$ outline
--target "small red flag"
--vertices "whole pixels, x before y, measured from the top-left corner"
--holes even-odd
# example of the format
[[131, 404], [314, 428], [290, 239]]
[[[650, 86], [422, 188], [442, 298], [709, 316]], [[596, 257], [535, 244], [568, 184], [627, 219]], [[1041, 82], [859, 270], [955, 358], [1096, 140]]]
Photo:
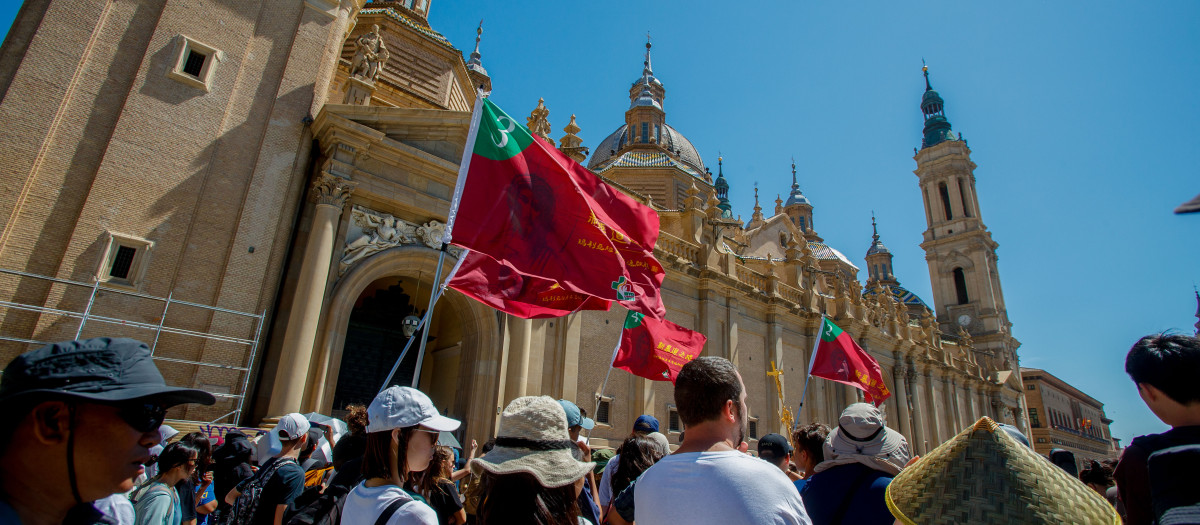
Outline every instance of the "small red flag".
[[863, 390], [866, 401], [874, 403], [877, 407], [892, 395], [884, 383], [880, 365], [847, 334], [839, 327], [824, 317], [819, 341], [810, 364], [810, 375], [849, 385]]
[[661, 319], [665, 314], [658, 288], [666, 274], [653, 256], [653, 248], [658, 236], [659, 222], [656, 212], [606, 185], [598, 177], [522, 126], [487, 99], [479, 99], [481, 113], [476, 140], [465, 154], [470, 160], [468, 174], [452, 225], [453, 243], [487, 255], [525, 275], [555, 281], [564, 288], [608, 300], [624, 301], [633, 309]]
[[623, 369], [635, 375], [657, 381], [669, 381], [674, 382], [681, 368], [701, 353], [707, 339], [704, 335], [687, 329], [665, 320], [659, 320], [631, 310], [627, 315], [620, 345], [612, 365], [615, 368]]
[[559, 317], [580, 310], [596, 310], [609, 311], [612, 302], [564, 289], [556, 282], [522, 274], [508, 265], [500, 263], [485, 254], [471, 251], [466, 256], [458, 271], [448, 286], [488, 306], [515, 316], [528, 319]]

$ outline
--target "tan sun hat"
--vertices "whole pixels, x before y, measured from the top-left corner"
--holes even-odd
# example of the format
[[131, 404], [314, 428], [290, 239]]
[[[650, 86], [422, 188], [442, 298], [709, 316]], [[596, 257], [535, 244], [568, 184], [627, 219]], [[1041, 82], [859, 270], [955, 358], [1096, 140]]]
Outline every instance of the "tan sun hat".
[[959, 524], [1089, 524], [1119, 525], [1121, 521], [1113, 507], [1101, 496], [1013, 438], [991, 419], [984, 416], [972, 426], [939, 446], [895, 477], [885, 491], [885, 501], [893, 516], [906, 525]]
[[469, 466], [475, 475], [480, 475], [483, 470], [499, 475], [523, 472], [533, 475], [543, 487], [554, 488], [573, 483], [595, 467], [595, 462], [581, 462], [574, 459], [571, 451], [576, 448], [568, 433], [566, 412], [558, 402], [547, 396], [528, 396], [514, 399], [502, 412], [494, 448], [484, 456], [473, 460]]

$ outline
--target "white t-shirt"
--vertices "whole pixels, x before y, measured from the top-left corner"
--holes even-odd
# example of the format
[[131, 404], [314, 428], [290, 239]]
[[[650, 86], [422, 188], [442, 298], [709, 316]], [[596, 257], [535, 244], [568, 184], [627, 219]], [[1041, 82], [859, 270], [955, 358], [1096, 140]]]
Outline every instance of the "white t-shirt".
[[[395, 485], [387, 485], [376, 487], [366, 487], [364, 483], [360, 483], [347, 494], [342, 513], [341, 523], [345, 525], [372, 525], [394, 499], [408, 494]], [[417, 501], [412, 501], [400, 507], [387, 522], [388, 525], [439, 525], [437, 513], [427, 504]]]
[[767, 462], [736, 451], [674, 453], [647, 469], [635, 486], [635, 519], [638, 525], [693, 523], [812, 525], [796, 488], [779, 468]]
[[599, 503], [602, 510], [606, 507], [614, 496], [612, 493], [612, 478], [618, 466], [620, 454], [615, 454], [608, 462], [604, 468], [598, 490]]
[[118, 493], [105, 498], [94, 501], [92, 506], [106, 516], [113, 519], [119, 525], [133, 525], [136, 523], [134, 506], [125, 493]]

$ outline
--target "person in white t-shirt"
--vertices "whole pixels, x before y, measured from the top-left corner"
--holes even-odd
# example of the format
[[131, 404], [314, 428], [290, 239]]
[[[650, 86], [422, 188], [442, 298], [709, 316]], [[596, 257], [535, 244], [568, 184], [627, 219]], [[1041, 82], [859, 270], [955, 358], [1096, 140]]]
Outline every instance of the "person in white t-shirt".
[[340, 522], [345, 525], [373, 525], [386, 511], [393, 514], [384, 522], [389, 525], [438, 525], [437, 513], [428, 505], [415, 499], [400, 487], [410, 472], [419, 472], [429, 468], [438, 434], [443, 431], [453, 431], [460, 425], [459, 421], [441, 416], [425, 394], [413, 388], [393, 386], [378, 394], [368, 408], [369, 423], [366, 429], [366, 449], [362, 464], [362, 473], [366, 479], [347, 494]]
[[679, 416], [686, 429], [685, 439], [676, 452], [647, 469], [635, 486], [635, 520], [638, 525], [692, 523], [812, 525], [798, 493], [785, 474], [773, 465], [738, 451], [736, 447], [744, 441], [748, 418], [744, 382], [734, 365], [724, 358], [704, 356], [687, 363], [677, 376], [674, 396]]

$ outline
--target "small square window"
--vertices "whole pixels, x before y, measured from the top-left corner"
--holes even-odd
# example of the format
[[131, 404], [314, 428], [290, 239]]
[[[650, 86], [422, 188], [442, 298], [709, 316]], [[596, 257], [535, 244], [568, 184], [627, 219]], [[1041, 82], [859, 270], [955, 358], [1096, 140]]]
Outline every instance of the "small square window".
[[683, 431], [682, 423], [679, 417], [679, 413], [674, 405], [668, 405], [668, 432], [678, 433]]
[[178, 51], [175, 57], [174, 63], [168, 72], [168, 77], [180, 82], [200, 89], [206, 92], [210, 91], [216, 63], [222, 60], [224, 56], [222, 52], [215, 48], [192, 39], [184, 35], [179, 35]]
[[98, 281], [108, 284], [133, 288], [138, 287], [144, 273], [153, 243], [144, 239], [112, 233], [110, 233], [108, 245], [101, 263], [97, 276]]
[[599, 401], [595, 419], [596, 424], [611, 425], [611, 413], [610, 415], [611, 402], [613, 398], [604, 396], [598, 396]]

